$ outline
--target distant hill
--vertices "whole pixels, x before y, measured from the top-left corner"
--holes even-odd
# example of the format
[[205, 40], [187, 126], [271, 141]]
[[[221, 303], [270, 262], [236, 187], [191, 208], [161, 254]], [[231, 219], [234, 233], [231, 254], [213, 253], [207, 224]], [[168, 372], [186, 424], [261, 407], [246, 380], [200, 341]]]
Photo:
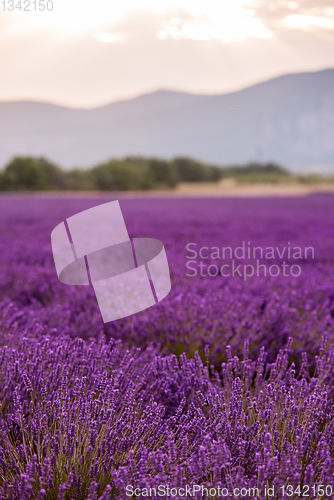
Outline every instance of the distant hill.
[[126, 155], [140, 155], [170, 158], [187, 155], [203, 161], [221, 165], [244, 163], [251, 161], [273, 161], [302, 172], [319, 165], [319, 171], [331, 166], [334, 174], [334, 68], [317, 72], [286, 75], [258, 84], [237, 92], [215, 96], [195, 95], [164, 90], [90, 110], [72, 109], [40, 102], [0, 102], [0, 167], [16, 155], [44, 156], [66, 168], [92, 166], [111, 157], [122, 157]]

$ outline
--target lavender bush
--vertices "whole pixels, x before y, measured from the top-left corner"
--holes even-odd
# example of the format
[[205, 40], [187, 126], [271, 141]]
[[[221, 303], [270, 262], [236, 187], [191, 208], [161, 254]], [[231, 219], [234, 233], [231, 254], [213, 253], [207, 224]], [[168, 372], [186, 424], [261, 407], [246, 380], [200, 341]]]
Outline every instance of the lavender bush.
[[[89, 287], [70, 287], [59, 282], [54, 268], [50, 240], [51, 229], [68, 216], [107, 200], [65, 200], [4, 197], [0, 199], [1, 260], [0, 266], [1, 320], [0, 362], [1, 366], [0, 496], [5, 499], [98, 499], [129, 498], [135, 489], [150, 498], [182, 498], [179, 488], [197, 485], [207, 489], [194, 494], [196, 498], [220, 498], [217, 488], [231, 499], [235, 488], [245, 488], [244, 498], [295, 498], [308, 491], [309, 498], [324, 498], [334, 495], [334, 419], [333, 392], [334, 362], [333, 251], [334, 231], [331, 214], [334, 198], [329, 195], [299, 199], [121, 200], [121, 207], [131, 236], [155, 237], [164, 241], [171, 269], [172, 292], [163, 302], [135, 316], [106, 325], [102, 321], [94, 294]], [[295, 246], [314, 246], [315, 258], [301, 262], [302, 274], [298, 277], [258, 278], [186, 277], [186, 243], [193, 242], [207, 246], [239, 246], [242, 241], [252, 241], [252, 245], [284, 245], [289, 241]], [[158, 485], [168, 485], [170, 489], [165, 495], [158, 495]], [[321, 489], [322, 485], [332, 487], [332, 492]]]

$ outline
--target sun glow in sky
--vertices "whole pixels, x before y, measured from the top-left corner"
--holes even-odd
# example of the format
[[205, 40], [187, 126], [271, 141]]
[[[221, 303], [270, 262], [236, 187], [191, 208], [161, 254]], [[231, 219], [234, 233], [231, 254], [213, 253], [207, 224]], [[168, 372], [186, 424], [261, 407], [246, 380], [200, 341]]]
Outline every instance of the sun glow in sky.
[[0, 99], [34, 98], [88, 106], [161, 88], [169, 88], [197, 92], [216, 93], [235, 89], [283, 73], [334, 67], [334, 0], [124, 0], [117, 2], [109, 0], [53, 0], [53, 10], [41, 12], [3, 11], [0, 3]]
[[[165, 17], [168, 12], [181, 11], [187, 19], [186, 23], [180, 20], [180, 26], [169, 26], [164, 18], [161, 27], [156, 36], [161, 39], [164, 31], [167, 37], [176, 38], [188, 38], [198, 40], [206, 40], [211, 38], [229, 41], [236, 39], [242, 39], [252, 36], [261, 38], [270, 36], [269, 32], [256, 17], [256, 12], [251, 6], [255, 3], [250, 0], [126, 0], [116, 3], [109, 0], [94, 0], [93, 4], [79, 0], [54, 0], [54, 9], [50, 12], [32, 12], [28, 14], [20, 12], [7, 13], [9, 24], [9, 33], [16, 34], [38, 29], [53, 29], [64, 35], [77, 35], [101, 29], [107, 22], [111, 26], [117, 26], [126, 18], [144, 11]], [[102, 37], [101, 42], [106, 41], [106, 37]]]
[[[223, 41], [227, 43], [252, 37], [257, 38], [270, 38], [272, 34], [270, 26], [266, 26], [263, 20], [263, 11], [288, 10], [299, 10], [299, 2], [280, 0], [276, 2], [262, 2], [254, 0], [122, 0], [122, 2], [110, 2], [110, 0], [96, 0], [92, 3], [79, 0], [53, 0], [53, 10], [48, 12], [22, 12], [18, 10], [13, 12], [1, 12], [5, 19], [5, 29], [2, 34], [15, 36], [37, 30], [50, 30], [64, 36], [79, 36], [85, 33], [97, 34], [99, 41], [106, 43], [114, 43], [125, 41], [125, 37], [112, 32], [108, 35], [103, 30], [106, 25], [117, 30], [126, 18], [145, 12], [162, 17], [155, 35], [160, 40], [171, 38], [177, 40], [181, 39], [206, 40], [214, 39]], [[304, 9], [299, 13], [283, 16], [282, 25], [294, 28], [316, 27], [327, 29], [333, 28], [334, 14], [334, 7], [324, 7], [320, 15], [312, 15]], [[183, 16], [166, 18], [171, 12], [180, 12]]]

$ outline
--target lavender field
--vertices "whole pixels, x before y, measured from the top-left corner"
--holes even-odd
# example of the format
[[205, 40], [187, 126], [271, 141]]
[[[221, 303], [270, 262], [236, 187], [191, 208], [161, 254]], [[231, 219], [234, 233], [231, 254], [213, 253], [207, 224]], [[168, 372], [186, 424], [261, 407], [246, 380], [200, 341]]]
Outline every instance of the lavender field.
[[[104, 325], [92, 287], [63, 285], [58, 280], [53, 261], [50, 237], [52, 229], [67, 217], [113, 198], [65, 199], [4, 196], [0, 198], [0, 317], [1, 325], [0, 348], [0, 499], [38, 499], [215, 498], [329, 498], [334, 496], [334, 216], [334, 195], [316, 195], [303, 198], [239, 199], [120, 199], [120, 203], [130, 237], [154, 237], [164, 242], [170, 267], [172, 290], [167, 298], [153, 307], [128, 318]], [[285, 263], [300, 265], [301, 273], [295, 276], [221, 276], [190, 276], [188, 243], [196, 243], [191, 248], [238, 247], [242, 244], [264, 248], [314, 248], [305, 258], [284, 257]], [[282, 259], [276, 255], [260, 263], [281, 266]]]

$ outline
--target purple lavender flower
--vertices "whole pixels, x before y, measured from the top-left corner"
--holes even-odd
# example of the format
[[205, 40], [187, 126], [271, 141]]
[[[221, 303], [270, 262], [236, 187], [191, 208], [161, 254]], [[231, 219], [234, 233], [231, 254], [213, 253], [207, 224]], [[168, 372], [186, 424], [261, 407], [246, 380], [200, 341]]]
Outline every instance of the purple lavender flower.
[[[137, 315], [106, 325], [102, 322], [93, 292], [89, 288], [64, 286], [58, 281], [54, 268], [49, 237], [51, 229], [67, 216], [96, 204], [96, 200], [59, 200], [0, 197], [1, 260], [0, 265], [1, 312], [0, 317], [0, 499], [126, 499], [126, 487], [152, 490], [151, 498], [163, 498], [153, 491], [163, 484], [176, 489], [197, 484], [204, 488], [224, 488], [232, 499], [234, 488], [246, 488], [248, 492], [243, 498], [265, 498], [265, 488], [275, 488], [274, 498], [282, 498], [282, 485], [303, 491], [304, 486], [331, 485], [333, 489], [334, 455], [334, 334], [333, 253], [334, 229], [332, 222], [333, 196], [316, 196], [303, 199], [269, 200], [180, 200], [122, 200], [121, 205], [131, 235], [151, 234], [165, 242], [172, 275], [172, 292], [163, 302]], [[192, 240], [204, 246], [238, 246], [242, 240], [266, 246], [278, 246], [291, 240], [295, 246], [315, 246], [317, 258], [303, 261], [303, 273], [297, 278], [255, 279], [186, 277], [185, 245]], [[316, 488], [308, 498], [322, 498]]]

